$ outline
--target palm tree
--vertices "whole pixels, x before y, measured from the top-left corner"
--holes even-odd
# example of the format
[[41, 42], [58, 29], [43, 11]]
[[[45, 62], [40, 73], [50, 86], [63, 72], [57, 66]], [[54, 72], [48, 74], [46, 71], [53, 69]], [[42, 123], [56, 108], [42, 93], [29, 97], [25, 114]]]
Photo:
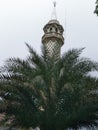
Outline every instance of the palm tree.
[[79, 57], [83, 49], [74, 49], [70, 50], [63, 55], [58, 62], [54, 62], [53, 58], [47, 61], [46, 62], [44, 48], [42, 52], [42, 56], [40, 56], [34, 51], [32, 47], [26, 44], [29, 50], [30, 54], [25, 61], [18, 58], [11, 58], [7, 60], [5, 65], [1, 68], [0, 89], [0, 95], [5, 103], [6, 101], [6, 106], [3, 112], [7, 113], [4, 122], [10, 120], [10, 127], [17, 127], [26, 128], [26, 129], [31, 127], [34, 128], [38, 126], [41, 130], [53, 130], [51, 129], [58, 130], [71, 129], [75, 130], [82, 127], [93, 128], [98, 125], [98, 115], [97, 117], [98, 111], [98, 96], [97, 92], [98, 80], [96, 77], [92, 77], [88, 72], [97, 71], [98, 69], [98, 63], [92, 61], [86, 58], [81, 58]]

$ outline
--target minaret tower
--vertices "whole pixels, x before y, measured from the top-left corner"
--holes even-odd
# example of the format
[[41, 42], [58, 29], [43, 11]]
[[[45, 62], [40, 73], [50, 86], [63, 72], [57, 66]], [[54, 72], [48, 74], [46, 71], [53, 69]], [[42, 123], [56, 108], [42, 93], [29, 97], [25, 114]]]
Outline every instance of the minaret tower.
[[58, 61], [60, 57], [61, 49], [61, 48], [64, 43], [64, 39], [63, 34], [64, 28], [63, 30], [62, 24], [61, 26], [58, 20], [57, 21], [56, 10], [56, 2], [54, 2], [54, 8], [51, 19], [44, 27], [43, 30], [44, 30], [44, 34], [42, 38], [42, 42], [44, 46], [45, 51], [45, 55], [46, 59], [47, 60], [51, 58], [52, 58], [56, 61]]

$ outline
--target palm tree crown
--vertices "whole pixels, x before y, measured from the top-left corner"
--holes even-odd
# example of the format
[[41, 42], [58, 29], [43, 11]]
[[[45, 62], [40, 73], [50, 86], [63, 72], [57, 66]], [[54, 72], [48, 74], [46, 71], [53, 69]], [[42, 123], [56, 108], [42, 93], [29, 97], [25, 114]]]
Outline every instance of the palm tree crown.
[[26, 60], [22, 60], [19, 58], [11, 58], [7, 60], [5, 65], [1, 68], [0, 83], [0, 95], [2, 98], [2, 100], [6, 105], [5, 109], [1, 107], [0, 110], [3, 110], [0, 112], [5, 112], [6, 116], [5, 121], [11, 119], [10, 127], [17, 127], [30, 128], [30, 127], [34, 128], [38, 126], [42, 130], [48, 130], [52, 129], [57, 130], [71, 129], [69, 128], [75, 129], [83, 127], [89, 127], [89, 129], [94, 126], [98, 125], [98, 118], [97, 114], [98, 110], [98, 98], [97, 89], [98, 79], [94, 77], [90, 76], [89, 72], [96, 71], [98, 70], [98, 63], [92, 61], [86, 58], [81, 58], [79, 57], [83, 49], [74, 49], [70, 50], [63, 55], [58, 62], [54, 62], [54, 59], [52, 58], [47, 61], [45, 59], [44, 49], [41, 57], [34, 51], [32, 47], [26, 44], [29, 50], [30, 54]]

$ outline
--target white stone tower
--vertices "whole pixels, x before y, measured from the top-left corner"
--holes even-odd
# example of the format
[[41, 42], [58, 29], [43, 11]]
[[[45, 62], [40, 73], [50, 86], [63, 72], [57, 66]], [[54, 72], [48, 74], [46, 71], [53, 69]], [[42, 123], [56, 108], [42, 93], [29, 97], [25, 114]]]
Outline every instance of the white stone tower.
[[59, 21], [57, 19], [56, 15], [56, 11], [55, 6], [56, 8], [56, 4], [54, 1], [54, 8], [51, 20], [44, 26], [43, 31], [44, 29], [44, 34], [42, 38], [42, 42], [44, 46], [45, 51], [45, 55], [46, 59], [47, 60], [51, 58], [52, 58], [56, 61], [59, 60], [61, 51], [61, 48], [64, 43], [64, 39], [63, 34], [64, 29], [63, 29], [62, 25], [60, 25]]

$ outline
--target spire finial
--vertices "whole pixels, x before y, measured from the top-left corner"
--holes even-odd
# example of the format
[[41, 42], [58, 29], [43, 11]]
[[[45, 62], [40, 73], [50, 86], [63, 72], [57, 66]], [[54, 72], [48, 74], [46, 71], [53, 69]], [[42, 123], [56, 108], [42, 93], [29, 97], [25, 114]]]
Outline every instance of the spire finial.
[[53, 1], [53, 5], [54, 7], [53, 12], [51, 18], [52, 19], [57, 19], [56, 10], [56, 5], [57, 5], [56, 1]]
[[55, 8], [57, 3], [56, 2], [56, 1], [53, 2], [54, 8]]

